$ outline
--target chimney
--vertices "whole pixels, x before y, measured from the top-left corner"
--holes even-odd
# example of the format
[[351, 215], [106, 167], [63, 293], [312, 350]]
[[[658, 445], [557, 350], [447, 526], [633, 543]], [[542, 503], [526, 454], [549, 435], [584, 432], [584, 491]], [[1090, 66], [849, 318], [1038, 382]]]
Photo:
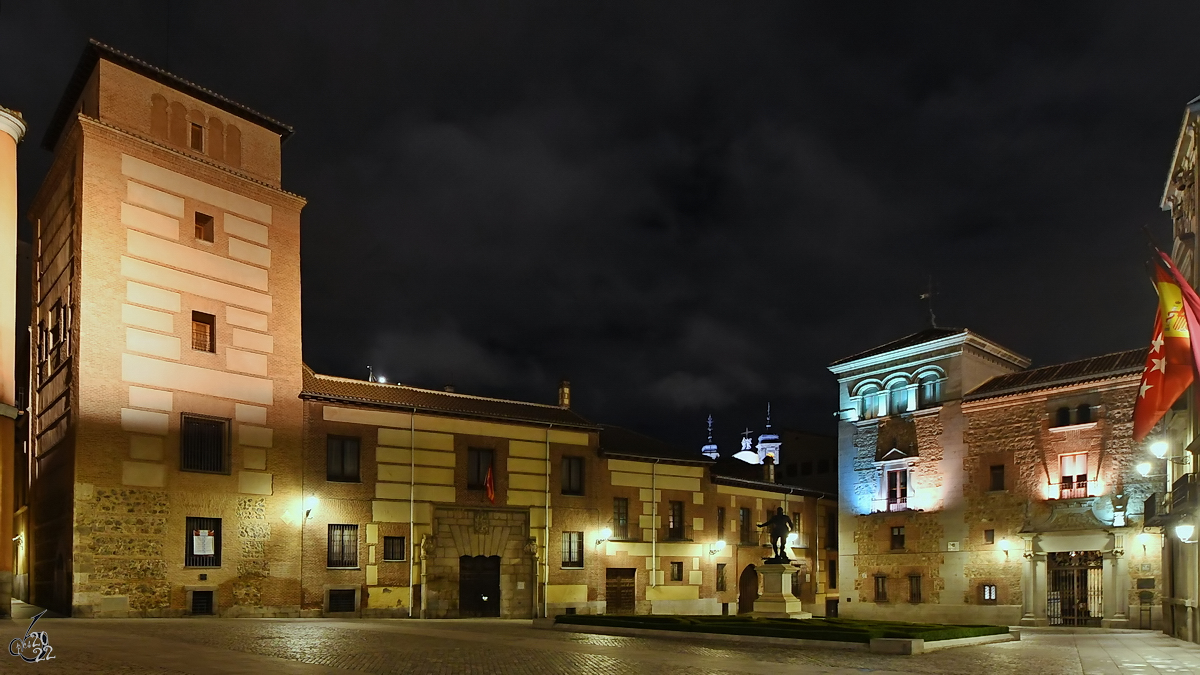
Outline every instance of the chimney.
[[565, 408], [570, 408], [570, 382], [567, 380], [561, 380], [559, 385], [558, 394], [558, 406]]
[[455, 393], [456, 389], [454, 385], [453, 384], [449, 384], [444, 386], [444, 391], [450, 393]]
[[764, 482], [773, 483], [775, 482], [775, 459], [772, 454], [768, 454], [764, 459], [763, 468], [763, 478]]

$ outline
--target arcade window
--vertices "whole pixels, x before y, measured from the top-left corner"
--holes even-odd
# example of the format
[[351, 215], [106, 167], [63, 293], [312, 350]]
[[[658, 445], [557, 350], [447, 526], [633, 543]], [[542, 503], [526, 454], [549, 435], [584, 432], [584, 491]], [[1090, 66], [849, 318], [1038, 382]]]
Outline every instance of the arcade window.
[[681, 501], [669, 501], [668, 528], [668, 539], [683, 539], [685, 535], [684, 518], [684, 503]]
[[195, 212], [195, 238], [198, 240], [211, 243], [214, 241], [214, 218], [210, 215], [199, 212]]
[[617, 539], [629, 539], [628, 526], [628, 506], [629, 502], [628, 498], [620, 497], [615, 497], [613, 503], [613, 537]]
[[583, 543], [583, 532], [562, 532], [562, 568], [584, 568], [583, 557], [584, 548]]
[[215, 353], [215, 316], [204, 312], [192, 311], [192, 350]]
[[902, 526], [891, 528], [891, 550], [897, 550], [904, 549], [905, 545], [905, 528]]
[[874, 601], [880, 603], [888, 601], [887, 590], [887, 577], [882, 575], [878, 575], [874, 577]]
[[405, 560], [405, 537], [401, 536], [385, 536], [383, 544], [383, 560], [386, 562], [401, 562]]
[[217, 518], [185, 517], [185, 567], [221, 567], [221, 519]]
[[584, 478], [585, 474], [584, 463], [584, 458], [571, 456], [562, 457], [562, 480], [561, 493], [564, 495], [584, 495], [585, 490], [584, 485]]
[[202, 125], [194, 123], [190, 124], [189, 144], [192, 149], [202, 153], [204, 149], [204, 130]]
[[468, 448], [467, 459], [467, 489], [482, 490], [486, 488], [487, 475], [491, 472], [493, 464], [493, 453], [492, 449]]
[[345, 524], [329, 524], [328, 529], [327, 560], [327, 568], [358, 568], [358, 526]]
[[181, 418], [180, 451], [180, 470], [187, 471], [217, 473], [229, 473], [228, 458], [229, 420], [212, 418], [184, 413]]
[[683, 581], [683, 562], [671, 562], [670, 565], [671, 581]]
[[333, 482], [360, 482], [359, 460], [360, 456], [360, 439], [356, 437], [351, 437], [327, 435], [327, 480]]

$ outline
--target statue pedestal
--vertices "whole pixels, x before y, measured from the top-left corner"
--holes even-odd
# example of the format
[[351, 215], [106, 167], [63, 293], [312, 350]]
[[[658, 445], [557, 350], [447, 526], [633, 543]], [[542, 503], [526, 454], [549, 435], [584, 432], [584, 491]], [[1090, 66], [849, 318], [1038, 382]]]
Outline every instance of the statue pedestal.
[[763, 578], [763, 594], [755, 601], [751, 616], [767, 618], [784, 618], [807, 619], [812, 617], [811, 613], [802, 611], [801, 602], [792, 592], [792, 576], [797, 570], [794, 566], [777, 563], [766, 563], [756, 568]]

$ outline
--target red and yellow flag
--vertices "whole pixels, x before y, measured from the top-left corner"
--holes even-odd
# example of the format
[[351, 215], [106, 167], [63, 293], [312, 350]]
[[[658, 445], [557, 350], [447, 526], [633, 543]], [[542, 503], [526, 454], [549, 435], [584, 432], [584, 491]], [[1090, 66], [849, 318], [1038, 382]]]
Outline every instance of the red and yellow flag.
[[1196, 320], [1185, 307], [1196, 295], [1174, 268], [1169, 257], [1162, 253], [1164, 265], [1156, 265], [1157, 274], [1156, 285], [1159, 297], [1159, 310], [1156, 316], [1154, 334], [1143, 372], [1133, 415], [1135, 441], [1141, 441], [1152, 429], [1193, 381], [1195, 368], [1191, 326]]
[[495, 502], [495, 494], [493, 474], [492, 468], [489, 467], [486, 475], [485, 482], [486, 496], [493, 505]]

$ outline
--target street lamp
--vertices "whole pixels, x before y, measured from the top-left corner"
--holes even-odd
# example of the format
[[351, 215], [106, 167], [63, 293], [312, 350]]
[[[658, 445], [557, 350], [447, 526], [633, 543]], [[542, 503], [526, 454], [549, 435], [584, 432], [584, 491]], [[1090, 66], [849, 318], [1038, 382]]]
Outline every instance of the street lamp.
[[1192, 539], [1195, 532], [1195, 526], [1188, 523], [1181, 523], [1175, 526], [1175, 535], [1184, 543], [1196, 543], [1196, 540]]
[[1143, 477], [1149, 476], [1152, 467], [1150, 462], [1140, 462], [1136, 467], [1137, 472]]
[[726, 544], [725, 540], [718, 540], [711, 545], [709, 551], [709, 555], [715, 555], [720, 552], [725, 548]]
[[1007, 539], [1002, 539], [998, 543], [999, 549], [1003, 551], [1007, 559], [1009, 557], [1010, 543]]
[[319, 503], [319, 499], [314, 495], [311, 495], [306, 498], [304, 503], [305, 513], [305, 520], [310, 518], [312, 512]]
[[1168, 450], [1168, 443], [1164, 440], [1157, 440], [1150, 445], [1150, 451], [1156, 458], [1161, 459], [1165, 456]]
[[602, 529], [599, 533], [599, 537], [596, 541], [597, 546], [607, 541], [612, 537], [613, 533], [611, 529], [606, 527]]

